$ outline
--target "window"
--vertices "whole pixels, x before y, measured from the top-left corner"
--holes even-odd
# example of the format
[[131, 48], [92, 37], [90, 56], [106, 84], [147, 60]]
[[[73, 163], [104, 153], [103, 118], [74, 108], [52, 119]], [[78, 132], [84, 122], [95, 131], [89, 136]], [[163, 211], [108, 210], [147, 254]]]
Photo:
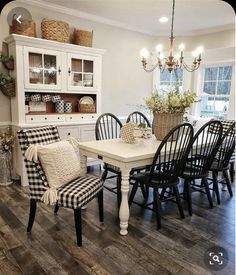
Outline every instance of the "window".
[[202, 93], [200, 106], [201, 110], [201, 115], [205, 117], [225, 118], [227, 115], [231, 86], [232, 72], [233, 68], [231, 64], [227, 66], [209, 66], [205, 68]]
[[174, 70], [170, 73], [167, 68], [161, 72], [160, 73], [160, 84], [159, 88], [164, 91], [168, 90], [169, 85], [170, 86], [175, 86], [177, 83], [179, 87], [179, 91], [182, 92], [183, 88], [183, 71], [182, 69]]

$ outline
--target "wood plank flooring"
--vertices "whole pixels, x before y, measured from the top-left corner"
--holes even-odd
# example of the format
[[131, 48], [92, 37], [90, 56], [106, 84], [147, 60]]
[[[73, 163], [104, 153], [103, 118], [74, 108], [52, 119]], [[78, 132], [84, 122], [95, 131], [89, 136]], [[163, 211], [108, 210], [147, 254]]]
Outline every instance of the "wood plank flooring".
[[[87, 274], [115, 274], [119, 275], [166, 274], [228, 274], [234, 274], [235, 258], [235, 239], [234, 198], [230, 198], [228, 192], [221, 192], [221, 206], [216, 205], [216, 200], [214, 196], [214, 208], [210, 209], [205, 194], [193, 193], [193, 217], [188, 216], [186, 204], [184, 206], [186, 218], [181, 220], [175, 203], [170, 202], [162, 204], [162, 229], [157, 231], [155, 215], [152, 211], [143, 209], [133, 203], [130, 213], [129, 233], [126, 237], [119, 234], [119, 222], [117, 216], [116, 195], [104, 189], [104, 210], [105, 224], [99, 224], [97, 201], [92, 201], [83, 212], [83, 248], [77, 248], [75, 241], [74, 217], [72, 210], [60, 208], [57, 216], [53, 215], [53, 208], [40, 204], [37, 210], [36, 217], [32, 232], [28, 235], [26, 232], [29, 210], [28, 188], [21, 187], [18, 181], [10, 186], [0, 186], [0, 274], [6, 275], [15, 274], [53, 274], [57, 275], [64, 274], [80, 275]], [[224, 247], [229, 255], [229, 262], [224, 269], [215, 273], [207, 268], [204, 263], [204, 254], [207, 249], [215, 244]], [[142, 201], [141, 193], [137, 200]], [[95, 174], [100, 172], [95, 169]]]

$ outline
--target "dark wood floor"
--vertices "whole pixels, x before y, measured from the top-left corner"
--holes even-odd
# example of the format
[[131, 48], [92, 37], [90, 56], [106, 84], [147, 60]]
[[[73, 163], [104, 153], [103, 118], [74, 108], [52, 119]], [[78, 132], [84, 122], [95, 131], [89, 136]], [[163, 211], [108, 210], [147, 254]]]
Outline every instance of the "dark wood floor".
[[137, 205], [132, 205], [130, 215], [128, 236], [120, 236], [119, 231], [115, 195], [105, 190], [104, 194], [105, 220], [104, 226], [99, 223], [97, 201], [95, 200], [88, 205], [87, 209], [83, 211], [83, 248], [78, 248], [75, 243], [75, 232], [73, 214], [72, 210], [60, 209], [57, 217], [53, 213], [53, 208], [41, 204], [38, 209], [33, 229], [30, 235], [25, 232], [28, 219], [29, 203], [27, 188], [22, 188], [17, 182], [7, 187], [0, 186], [0, 274], [8, 275], [13, 274], [76, 274], [80, 275], [87, 274], [123, 274], [127, 275], [150, 274], [202, 274], [214, 274], [204, 265], [204, 254], [210, 246], [219, 245], [225, 248], [229, 255], [229, 261], [226, 267], [215, 274], [234, 274], [235, 249], [234, 220], [234, 198], [230, 198], [228, 192], [221, 192], [222, 204], [218, 207], [214, 197], [215, 207], [210, 209], [205, 195], [198, 193], [193, 194], [193, 209], [194, 213], [192, 217], [188, 216], [185, 205], [186, 219], [180, 220], [176, 204], [170, 202], [163, 204], [162, 229], [157, 232], [155, 216], [152, 211], [142, 209]]

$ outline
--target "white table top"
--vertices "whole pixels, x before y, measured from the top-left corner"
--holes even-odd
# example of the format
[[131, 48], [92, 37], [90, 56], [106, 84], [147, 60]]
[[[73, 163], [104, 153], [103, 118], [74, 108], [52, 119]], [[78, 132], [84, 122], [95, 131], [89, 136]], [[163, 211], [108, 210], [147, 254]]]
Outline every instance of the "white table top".
[[134, 161], [142, 159], [146, 159], [153, 158], [159, 145], [160, 145], [161, 141], [156, 140], [155, 136], [150, 137], [152, 138], [146, 139], [136, 139], [135, 143], [131, 144], [125, 143], [122, 139], [118, 139], [102, 140], [97, 141], [79, 142], [79, 148], [102, 156], [106, 155], [106, 156], [126, 163], [127, 162]]

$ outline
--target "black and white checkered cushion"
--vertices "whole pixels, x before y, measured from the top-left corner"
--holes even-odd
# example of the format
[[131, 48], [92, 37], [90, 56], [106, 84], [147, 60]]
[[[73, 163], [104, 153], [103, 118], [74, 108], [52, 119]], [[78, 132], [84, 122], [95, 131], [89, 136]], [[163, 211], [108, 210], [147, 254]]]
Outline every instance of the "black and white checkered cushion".
[[97, 193], [102, 190], [103, 186], [102, 180], [101, 179], [94, 176], [90, 176], [88, 175], [86, 176], [80, 177], [74, 180], [70, 183], [58, 189], [58, 204], [64, 207], [75, 209], [81, 207], [85, 205], [96, 196]]
[[[84, 205], [96, 196], [97, 193], [102, 189], [103, 185], [101, 179], [93, 176], [85, 176], [78, 178], [58, 189], [58, 202], [61, 206], [74, 209], [80, 207]], [[30, 129], [22, 129], [17, 132], [18, 137], [22, 152], [24, 157], [26, 149], [31, 145], [44, 145], [49, 144], [60, 141], [59, 133], [56, 126], [47, 126], [43, 127]], [[24, 158], [29, 183], [30, 191], [30, 198], [40, 201], [42, 197], [45, 192], [49, 187], [47, 180], [42, 167], [39, 161], [37, 162], [29, 161]]]

